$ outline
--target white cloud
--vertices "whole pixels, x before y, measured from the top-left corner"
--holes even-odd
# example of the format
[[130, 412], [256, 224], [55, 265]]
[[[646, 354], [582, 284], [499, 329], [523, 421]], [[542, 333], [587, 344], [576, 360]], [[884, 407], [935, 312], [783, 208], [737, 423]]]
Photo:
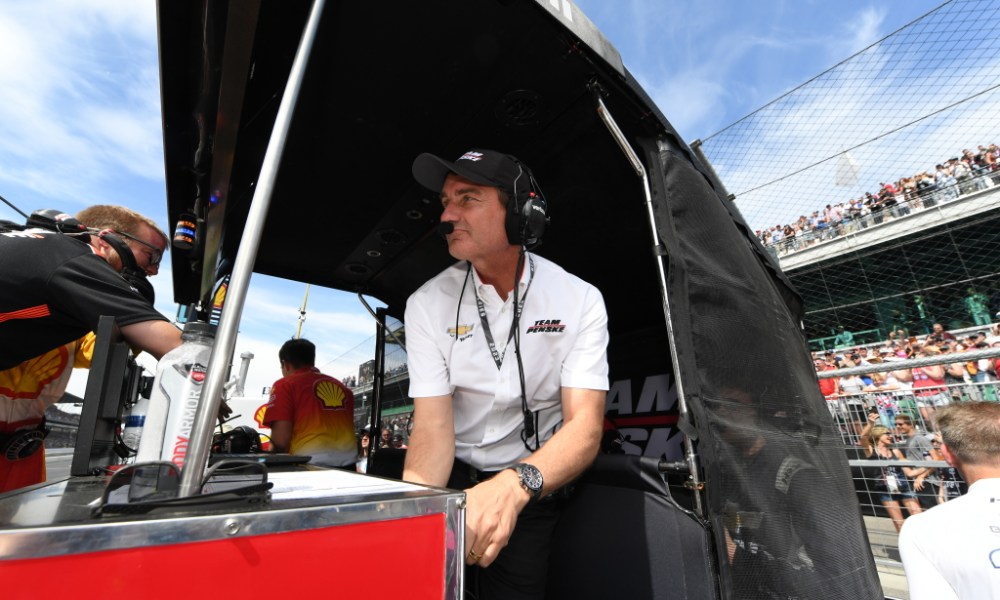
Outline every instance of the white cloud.
[[886, 7], [864, 7], [859, 13], [858, 13], [836, 28], [836, 34], [830, 39], [827, 45], [827, 55], [831, 61], [838, 62], [864, 49], [888, 33], [883, 28], [887, 12]]
[[5, 91], [0, 108], [0, 182], [64, 203], [71, 198], [101, 198], [122, 179], [122, 170], [145, 179], [163, 181], [159, 118], [158, 76], [156, 72], [155, 3], [102, 0], [82, 3], [68, 0], [27, 1], [13, 0], [0, 4], [0, 87]]

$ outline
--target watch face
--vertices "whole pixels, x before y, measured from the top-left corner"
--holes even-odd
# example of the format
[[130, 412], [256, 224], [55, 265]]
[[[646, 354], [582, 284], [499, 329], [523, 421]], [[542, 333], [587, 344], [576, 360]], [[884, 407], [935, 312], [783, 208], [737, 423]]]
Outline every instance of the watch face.
[[517, 470], [522, 484], [534, 495], [540, 492], [543, 486], [543, 478], [541, 472], [534, 466], [526, 464], [520, 464]]

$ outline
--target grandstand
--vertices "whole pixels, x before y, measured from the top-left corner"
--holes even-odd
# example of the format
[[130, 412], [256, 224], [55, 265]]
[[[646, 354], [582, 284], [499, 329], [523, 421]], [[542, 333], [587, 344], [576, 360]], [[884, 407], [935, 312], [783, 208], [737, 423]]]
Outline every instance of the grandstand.
[[[1000, 307], [1000, 188], [1000, 164], [987, 157], [1000, 135], [1000, 6], [988, 0], [950, 0], [722, 130], [695, 143], [719, 175], [749, 225], [758, 232], [804, 298], [807, 314], [805, 327], [814, 349], [830, 347], [841, 326], [861, 343], [886, 339], [888, 332], [901, 328], [916, 336], [938, 321], [951, 331], [984, 324], [969, 306], [974, 293], [992, 318]], [[936, 187], [928, 191], [914, 185], [927, 172]], [[939, 166], [953, 170], [952, 180], [936, 178]], [[966, 167], [953, 167], [964, 162], [970, 173], [959, 181]], [[778, 241], [766, 234], [779, 229]], [[791, 225], [794, 237], [784, 235]]]

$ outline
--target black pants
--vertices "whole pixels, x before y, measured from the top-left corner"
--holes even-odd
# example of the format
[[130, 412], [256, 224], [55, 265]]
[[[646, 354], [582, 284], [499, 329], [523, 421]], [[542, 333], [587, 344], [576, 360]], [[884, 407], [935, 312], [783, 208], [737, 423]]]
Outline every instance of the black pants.
[[939, 486], [933, 484], [925, 481], [922, 490], [917, 491], [913, 488], [916, 494], [922, 509], [927, 510], [936, 506], [938, 502], [938, 495], [940, 491]]
[[[489, 567], [467, 566], [465, 574], [465, 595], [468, 600], [544, 599], [549, 556], [553, 533], [559, 517], [558, 501], [552, 497], [528, 504], [519, 515], [513, 532], [507, 546], [502, 549], [496, 559]], [[454, 489], [466, 489], [495, 475], [474, 470], [466, 463], [456, 460], [447, 487]]]

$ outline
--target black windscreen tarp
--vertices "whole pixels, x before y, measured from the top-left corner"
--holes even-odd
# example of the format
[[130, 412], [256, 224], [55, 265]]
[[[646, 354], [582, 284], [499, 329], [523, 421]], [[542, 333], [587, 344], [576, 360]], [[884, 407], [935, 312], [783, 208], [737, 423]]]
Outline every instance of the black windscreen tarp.
[[727, 598], [806, 598], [853, 599], [882, 597], [840, 438], [835, 434], [800, 331], [801, 307], [796, 294], [777, 272], [742, 221], [685, 153], [670, 148], [648, 154], [661, 171], [653, 179], [665, 212], [658, 213], [658, 232], [666, 245], [669, 263], [668, 288], [680, 375], [697, 434], [697, 446], [706, 485], [707, 510], [715, 533], [723, 594]]

